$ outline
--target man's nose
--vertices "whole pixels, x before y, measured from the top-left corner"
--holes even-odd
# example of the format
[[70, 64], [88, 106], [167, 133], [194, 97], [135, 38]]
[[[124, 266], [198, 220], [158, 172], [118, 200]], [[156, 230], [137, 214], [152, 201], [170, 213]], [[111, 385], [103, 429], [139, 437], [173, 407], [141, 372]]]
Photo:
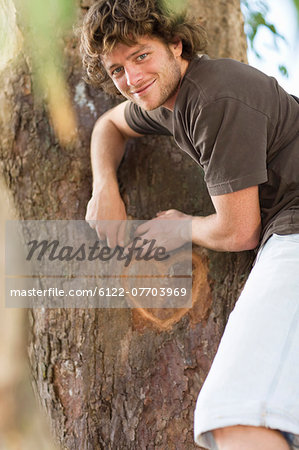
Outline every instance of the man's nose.
[[126, 79], [128, 87], [129, 86], [135, 86], [139, 84], [142, 79], [142, 74], [139, 68], [135, 66], [136, 67], [129, 67], [125, 68]]

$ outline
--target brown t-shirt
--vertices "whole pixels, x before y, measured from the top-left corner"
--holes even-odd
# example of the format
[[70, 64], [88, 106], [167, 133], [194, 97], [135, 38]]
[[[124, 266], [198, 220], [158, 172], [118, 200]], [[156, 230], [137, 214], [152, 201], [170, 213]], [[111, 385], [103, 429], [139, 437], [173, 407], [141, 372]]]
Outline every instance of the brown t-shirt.
[[299, 103], [279, 86], [276, 80], [245, 64], [229, 59], [210, 59], [207, 55], [192, 59], [182, 81], [173, 112], [163, 107], [147, 112], [133, 103], [127, 105], [125, 115], [128, 125], [137, 132], [143, 134], [159, 134], [172, 135], [180, 148], [186, 152], [204, 169], [205, 179], [210, 195], [214, 196], [234, 192], [258, 184], [262, 221], [262, 244], [274, 233], [281, 234], [299, 233]]

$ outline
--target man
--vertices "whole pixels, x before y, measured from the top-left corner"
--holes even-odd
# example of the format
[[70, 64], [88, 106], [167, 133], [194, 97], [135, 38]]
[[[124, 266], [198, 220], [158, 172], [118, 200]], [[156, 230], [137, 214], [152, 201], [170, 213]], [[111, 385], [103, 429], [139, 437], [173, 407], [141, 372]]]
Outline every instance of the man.
[[[195, 244], [220, 251], [237, 251], [253, 249], [260, 245], [260, 252], [241, 296], [230, 318], [210, 372], [198, 398], [195, 414], [195, 439], [198, 444], [210, 449], [275, 450], [289, 449], [299, 433], [299, 321], [299, 115], [299, 106], [294, 98], [286, 93], [275, 80], [248, 66], [229, 59], [210, 60], [206, 55], [197, 56], [205, 47], [205, 36], [201, 28], [184, 17], [173, 17], [156, 0], [100, 0], [87, 13], [82, 28], [82, 44], [83, 62], [90, 82], [110, 92], [118, 92], [128, 99], [102, 116], [94, 127], [91, 144], [91, 154], [93, 174], [93, 193], [85, 215], [88, 221], [115, 220], [115, 228], [96, 228], [99, 236], [107, 239], [110, 246], [122, 243], [122, 235], [116, 220], [126, 219], [126, 211], [118, 189], [116, 172], [123, 155], [126, 138], [149, 134], [173, 135], [178, 145], [203, 167], [207, 185], [216, 213], [206, 217], [192, 217], [192, 240]], [[169, 210], [159, 214], [159, 218], [186, 218], [183, 212]]]

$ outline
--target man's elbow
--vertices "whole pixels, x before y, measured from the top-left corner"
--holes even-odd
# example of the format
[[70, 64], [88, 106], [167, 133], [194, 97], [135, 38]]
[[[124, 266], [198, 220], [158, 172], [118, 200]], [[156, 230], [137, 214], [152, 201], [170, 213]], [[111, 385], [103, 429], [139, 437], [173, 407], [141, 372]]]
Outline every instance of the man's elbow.
[[255, 249], [258, 245], [260, 241], [260, 237], [261, 227], [259, 226], [258, 228], [252, 231], [249, 231], [245, 233], [242, 231], [243, 232], [238, 232], [233, 235], [231, 240], [230, 243], [230, 247], [229, 251], [233, 252], [237, 252], [251, 250]]

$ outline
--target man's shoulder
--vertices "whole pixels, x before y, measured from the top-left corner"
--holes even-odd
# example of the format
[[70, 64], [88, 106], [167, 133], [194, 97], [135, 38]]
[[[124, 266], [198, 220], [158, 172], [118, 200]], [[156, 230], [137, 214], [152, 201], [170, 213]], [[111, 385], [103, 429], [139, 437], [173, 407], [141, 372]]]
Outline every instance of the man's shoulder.
[[206, 54], [193, 59], [190, 63], [181, 86], [177, 104], [177, 109], [189, 110], [200, 109], [207, 105], [222, 99], [231, 99], [240, 101], [247, 104], [256, 103], [255, 100], [264, 93], [269, 93], [274, 88], [275, 90], [276, 81], [258, 70], [244, 63], [228, 58], [221, 58], [215, 59], [209, 58]]
[[244, 77], [253, 79], [253, 80], [261, 78], [268, 79], [269, 77], [257, 69], [243, 62], [228, 58], [220, 58], [214, 59], [210, 58], [206, 55], [196, 56], [190, 63], [186, 73], [185, 80], [197, 87], [204, 85], [213, 87], [212, 82], [217, 81], [217, 85], [213, 85], [215, 89], [218, 86], [231, 86], [231, 80], [239, 79]]

